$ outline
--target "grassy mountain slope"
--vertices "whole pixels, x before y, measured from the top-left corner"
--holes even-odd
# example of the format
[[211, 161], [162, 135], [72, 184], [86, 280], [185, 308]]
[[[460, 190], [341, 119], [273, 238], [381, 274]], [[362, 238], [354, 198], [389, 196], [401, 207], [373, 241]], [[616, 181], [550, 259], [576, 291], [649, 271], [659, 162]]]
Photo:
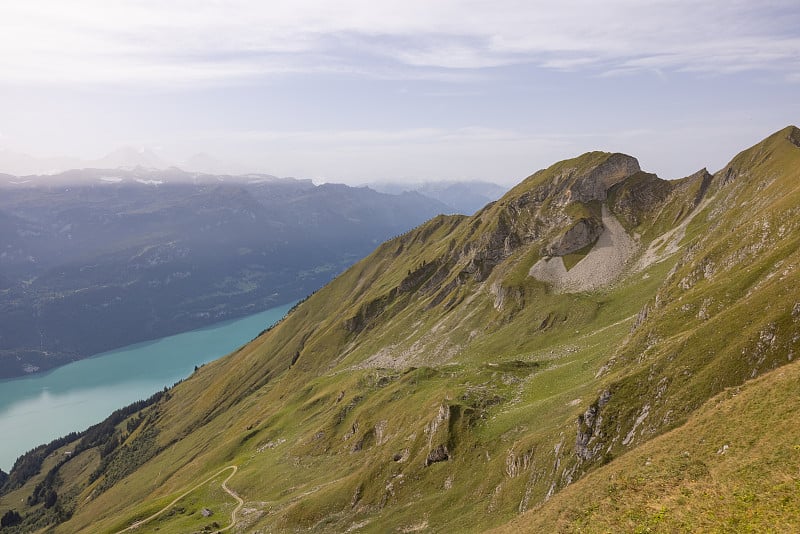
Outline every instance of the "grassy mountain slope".
[[547, 504], [527, 512], [495, 532], [530, 532], [796, 532], [800, 517], [800, 422], [796, 414], [800, 408], [797, 386], [800, 381], [800, 365], [795, 362], [738, 387], [726, 389], [708, 401], [680, 427], [650, 441], [590, 474], [553, 497]]
[[[170, 506], [175, 499], [229, 465], [239, 469], [228, 485], [246, 501], [235, 520], [241, 531], [480, 531], [503, 524], [529, 509], [546, 510], [567, 487], [570, 492], [590, 476], [618, 466], [661, 435], [697, 418], [712, 397], [792, 360], [798, 347], [800, 232], [800, 132], [791, 126], [739, 155], [714, 176], [704, 171], [671, 183], [642, 172], [634, 159], [621, 154], [589, 153], [538, 172], [472, 217], [441, 216], [383, 245], [291, 312], [284, 321], [234, 354], [205, 366], [153, 404], [119, 425], [103, 446], [87, 447], [54, 471], [55, 459], [74, 442], [47, 458], [38, 474], [4, 485], [0, 513], [43, 484], [59, 496], [51, 508], [37, 502], [23, 510], [29, 526], [43, 525], [59, 513], [72, 518], [55, 528], [64, 532], [115, 532], [166, 507], [164, 513], [135, 531], [180, 532], [227, 526], [236, 503], [215, 478]], [[210, 519], [199, 513], [204, 506], [215, 512]]]

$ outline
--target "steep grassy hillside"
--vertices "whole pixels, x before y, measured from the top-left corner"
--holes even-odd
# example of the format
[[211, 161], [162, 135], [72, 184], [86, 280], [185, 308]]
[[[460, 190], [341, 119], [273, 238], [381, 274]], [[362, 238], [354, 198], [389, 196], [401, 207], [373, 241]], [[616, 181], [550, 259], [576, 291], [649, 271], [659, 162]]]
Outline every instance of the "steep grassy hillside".
[[496, 531], [500, 533], [539, 532], [765, 532], [796, 532], [800, 521], [800, 419], [796, 415], [800, 409], [800, 364], [795, 362], [738, 387], [729, 388], [708, 401], [680, 427], [646, 443], [565, 489], [546, 504], [529, 511]]
[[[117, 532], [136, 524], [135, 532], [214, 531], [232, 524], [242, 532], [380, 532], [395, 531], [478, 532], [505, 524], [531, 508], [546, 518], [537, 530], [558, 524], [569, 530], [603, 509], [587, 506], [590, 476], [624, 467], [643, 450], [667, 451], [672, 436], [706, 420], [718, 396], [792, 360], [800, 346], [800, 272], [800, 131], [790, 126], [739, 155], [714, 176], [704, 171], [671, 183], [641, 171], [635, 159], [621, 154], [589, 153], [538, 172], [472, 217], [442, 216], [385, 244], [293, 310], [282, 322], [234, 354], [210, 364], [117, 426], [102, 443], [80, 445], [77, 440], [46, 456], [38, 472], [12, 473], [0, 499], [0, 511], [20, 511], [29, 530], [63, 519], [56, 532]], [[668, 481], [696, 465], [671, 453], [650, 453], [653, 479]], [[650, 519], [631, 498], [630, 508], [598, 529], [648, 528]], [[759, 422], [753, 412], [725, 436], [730, 449], [752, 435], [770, 439], [769, 427], [747, 433], [744, 421]], [[697, 442], [682, 440], [690, 458], [706, 453]], [[558, 504], [573, 512], [565, 518], [549, 508]], [[795, 515], [772, 514], [797, 527]], [[777, 439], [768, 446], [777, 451], [785, 449]], [[789, 464], [786, 481], [798, 477]], [[685, 515], [700, 514], [703, 501]], [[780, 479], [780, 465], [768, 476]]]

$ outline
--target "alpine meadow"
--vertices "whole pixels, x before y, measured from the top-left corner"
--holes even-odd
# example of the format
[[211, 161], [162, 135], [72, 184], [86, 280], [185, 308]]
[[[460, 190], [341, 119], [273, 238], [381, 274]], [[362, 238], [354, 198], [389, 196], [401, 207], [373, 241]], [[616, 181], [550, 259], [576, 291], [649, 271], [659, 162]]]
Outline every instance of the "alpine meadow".
[[111, 533], [260, 532], [796, 532], [800, 525], [800, 286], [800, 129], [790, 125], [742, 152], [713, 174], [704, 169], [679, 180], [664, 180], [641, 169], [636, 158], [621, 153], [589, 152], [538, 171], [473, 215], [440, 215], [386, 242], [293, 308], [283, 320], [234, 352], [197, 369], [191, 376], [146, 400], [117, 411], [100, 424], [31, 450], [0, 476], [1, 532]]

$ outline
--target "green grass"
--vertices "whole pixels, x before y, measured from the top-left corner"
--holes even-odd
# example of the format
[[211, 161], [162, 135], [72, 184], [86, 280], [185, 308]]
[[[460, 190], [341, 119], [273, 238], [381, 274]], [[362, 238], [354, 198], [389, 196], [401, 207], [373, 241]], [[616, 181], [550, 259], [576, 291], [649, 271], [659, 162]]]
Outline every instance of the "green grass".
[[[281, 324], [230, 356], [206, 365], [172, 390], [170, 399], [149, 410], [159, 453], [103, 493], [85, 482], [83, 469], [70, 470], [78, 507], [74, 517], [55, 532], [109, 532], [150, 513], [222, 468], [236, 464], [240, 469], [229, 485], [256, 511], [242, 518], [242, 529], [256, 531], [383, 532], [420, 527], [438, 531], [478, 532], [509, 522], [527, 509], [542, 510], [544, 525], [637, 532], [681, 530], [690, 518], [715, 511], [691, 500], [703, 480], [712, 497], [721, 491], [730, 504], [717, 521], [728, 529], [771, 524], [778, 513], [764, 508], [784, 499], [793, 506], [792, 480], [781, 480], [775, 462], [793, 462], [793, 449], [774, 441], [775, 459], [765, 464], [751, 457], [714, 482], [719, 434], [702, 429], [717, 422], [699, 415], [723, 391], [787, 363], [790, 352], [799, 354], [793, 288], [800, 287], [798, 224], [798, 152], [773, 139], [734, 160], [734, 165], [750, 165], [750, 178], [722, 186], [712, 182], [714, 200], [690, 222], [679, 253], [600, 291], [559, 295], [527, 274], [552, 231], [541, 222], [540, 213], [559, 208], [550, 199], [536, 205], [530, 199], [557, 176], [572, 177], [605, 160], [609, 154], [591, 153], [539, 172], [474, 217], [439, 217], [383, 245], [294, 310]], [[148, 527], [165, 533], [202, 529], [197, 507], [227, 510], [233, 503], [214, 481], [181, 501], [177, 510]], [[697, 184], [678, 184], [668, 202], [643, 211], [639, 227], [643, 247], [685, 218]], [[584, 462], [575, 453], [578, 419], [606, 391], [611, 392], [590, 442], [599, 452]], [[684, 428], [694, 428], [681, 438], [690, 452], [687, 458], [664, 446], [646, 465], [625, 462]], [[602, 479], [603, 497], [593, 501], [586, 489], [562, 506], [550, 505], [596, 475], [591, 473], [614, 472], [614, 480]], [[446, 446], [451, 458], [425, 466], [428, 455], [438, 445]], [[1, 498], [0, 513], [11, 499], [30, 493], [38, 477], [20, 491]], [[758, 410], [741, 416], [741, 430], [758, 423]], [[600, 205], [572, 205], [572, 214], [596, 212]], [[648, 313], [635, 330], [631, 328], [644, 308]], [[754, 505], [758, 518], [745, 515], [746, 505]], [[740, 438], [748, 436], [736, 426], [727, 429]], [[98, 461], [88, 450], [85, 466]], [[770, 487], [757, 482], [763, 470]], [[735, 199], [756, 196], [750, 205]], [[706, 445], [691, 439], [707, 434]], [[542, 239], [526, 241], [535, 230]], [[665, 487], [670, 498], [656, 498]]]
[[571, 270], [577, 264], [586, 257], [586, 256], [593, 247], [595, 243], [590, 243], [592, 244], [586, 246], [579, 250], [569, 254], [562, 256], [562, 260], [567, 271]]
[[496, 532], [679, 532], [794, 532], [800, 522], [800, 487], [796, 475], [800, 467], [800, 420], [797, 416], [800, 404], [796, 386], [800, 379], [800, 364], [794, 363], [769, 373], [748, 385], [727, 390], [710, 399], [681, 427], [654, 439], [596, 471], [560, 493], [549, 502], [522, 516]]

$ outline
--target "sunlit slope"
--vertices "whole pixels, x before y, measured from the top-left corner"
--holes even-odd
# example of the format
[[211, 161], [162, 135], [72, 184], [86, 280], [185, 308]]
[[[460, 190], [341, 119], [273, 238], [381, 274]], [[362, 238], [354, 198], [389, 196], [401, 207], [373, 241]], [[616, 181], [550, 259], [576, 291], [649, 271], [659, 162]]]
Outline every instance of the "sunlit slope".
[[[679, 257], [662, 285], [640, 312], [633, 331], [602, 372], [609, 381], [610, 398], [586, 430], [587, 447], [595, 455], [600, 451], [612, 453], [682, 422], [696, 408], [723, 388], [734, 386], [793, 359], [800, 339], [796, 320], [800, 311], [800, 154], [797, 129], [789, 127], [739, 155], [714, 178], [697, 215], [686, 228], [683, 247], [674, 255]], [[652, 245], [668, 249], [671, 245], [657, 240]]]
[[[154, 514], [228, 465], [239, 469], [227, 485], [246, 502], [235, 520], [240, 531], [406, 531], [476, 532], [507, 523], [522, 512], [545, 503], [593, 470], [611, 468], [640, 446], [691, 419], [715, 395], [792, 360], [798, 348], [800, 183], [800, 132], [789, 127], [739, 155], [715, 176], [703, 171], [671, 183], [641, 171], [635, 159], [620, 154], [590, 153], [541, 170], [472, 217], [439, 217], [387, 243], [297, 307], [285, 320], [234, 354], [203, 367], [161, 399], [118, 425], [115, 437], [81, 451], [50, 476], [59, 504], [46, 510], [40, 502], [24, 509], [41, 524], [54, 519], [56, 507], [73, 516], [55, 531], [113, 532]], [[214, 478], [135, 531], [180, 532], [227, 527], [236, 503]], [[0, 513], [33, 492], [56, 463], [51, 455], [40, 472], [0, 499]], [[203, 518], [203, 507], [215, 513]]]
[[800, 365], [792, 363], [738, 387], [727, 389], [708, 401], [690, 417], [685, 425], [655, 438], [585, 477], [556, 495], [544, 505], [529, 511], [493, 532], [583, 532], [587, 533], [624, 532], [796, 532], [800, 521], [800, 403]]

